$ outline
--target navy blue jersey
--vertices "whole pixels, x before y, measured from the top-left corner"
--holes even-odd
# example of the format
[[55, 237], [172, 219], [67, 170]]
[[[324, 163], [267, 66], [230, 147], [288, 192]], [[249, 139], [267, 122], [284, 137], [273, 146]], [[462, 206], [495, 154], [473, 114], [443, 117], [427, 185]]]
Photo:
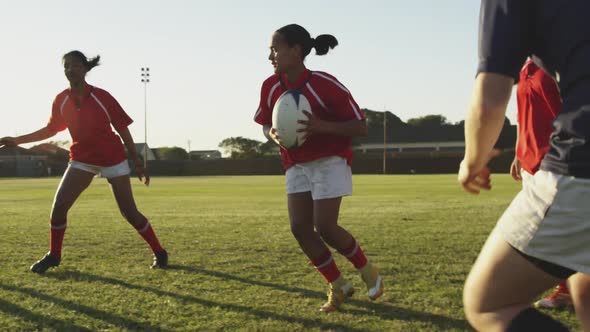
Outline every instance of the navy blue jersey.
[[590, 0], [482, 0], [480, 16], [479, 47], [479, 59], [478, 72], [488, 72], [502, 74], [513, 78], [518, 82], [520, 69], [528, 56], [534, 56], [536, 62], [548, 73], [555, 77], [559, 85], [563, 103], [562, 112], [553, 123], [554, 129], [550, 139], [550, 148], [541, 165], [541, 169], [561, 174], [590, 178], [590, 25], [587, 20], [590, 15]]

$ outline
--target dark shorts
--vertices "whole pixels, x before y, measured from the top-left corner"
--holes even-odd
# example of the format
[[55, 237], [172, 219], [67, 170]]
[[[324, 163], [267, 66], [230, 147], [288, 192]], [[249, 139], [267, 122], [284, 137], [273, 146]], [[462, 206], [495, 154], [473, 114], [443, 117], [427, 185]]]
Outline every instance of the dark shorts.
[[519, 254], [538, 268], [547, 273], [557, 278], [563, 279], [567, 279], [572, 275], [576, 273], [576, 271], [570, 269], [541, 259], [530, 256], [526, 254], [511, 246], [515, 251]]

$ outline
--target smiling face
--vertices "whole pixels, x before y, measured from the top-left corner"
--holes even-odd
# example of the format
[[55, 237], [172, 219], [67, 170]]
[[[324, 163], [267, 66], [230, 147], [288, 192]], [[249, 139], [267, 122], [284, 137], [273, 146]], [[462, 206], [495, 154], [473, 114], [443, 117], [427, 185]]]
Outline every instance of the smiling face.
[[64, 73], [70, 84], [75, 85], [79, 84], [85, 81], [85, 77], [88, 69], [82, 59], [72, 55], [64, 57], [63, 61], [64, 69]]
[[275, 32], [272, 37], [271, 42], [269, 59], [274, 67], [274, 72], [278, 74], [285, 73], [298, 66], [302, 63], [301, 48], [299, 45], [289, 46], [282, 35], [278, 32]]

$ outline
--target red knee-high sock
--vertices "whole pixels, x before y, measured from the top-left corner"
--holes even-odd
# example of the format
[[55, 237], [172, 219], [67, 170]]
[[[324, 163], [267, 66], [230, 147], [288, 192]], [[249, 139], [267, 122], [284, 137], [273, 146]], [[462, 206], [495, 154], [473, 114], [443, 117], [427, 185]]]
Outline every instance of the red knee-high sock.
[[311, 262], [315, 267], [324, 277], [328, 283], [332, 283], [339, 278], [341, 274], [336, 264], [330, 251], [328, 250], [325, 254], [321, 255], [318, 259], [312, 259]]
[[57, 258], [61, 257], [62, 246], [66, 228], [67, 226], [67, 220], [59, 221], [55, 220], [51, 220], [50, 223], [51, 228], [50, 229], [50, 255]]
[[134, 226], [137, 231], [148, 244], [154, 253], [163, 250], [153, 229], [151, 225], [146, 218], [143, 222], [136, 226]]
[[348, 248], [343, 251], [339, 252], [344, 256], [353, 264], [356, 269], [360, 269], [364, 267], [367, 263], [367, 259], [364, 254], [360, 246], [357, 241], [353, 238], [352, 244]]

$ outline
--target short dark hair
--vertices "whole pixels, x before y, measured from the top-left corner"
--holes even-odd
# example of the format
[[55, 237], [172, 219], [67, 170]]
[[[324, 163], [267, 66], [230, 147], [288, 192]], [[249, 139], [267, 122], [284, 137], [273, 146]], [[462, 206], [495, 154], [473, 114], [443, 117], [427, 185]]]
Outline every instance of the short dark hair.
[[87, 58], [82, 52], [77, 50], [73, 50], [63, 55], [62, 60], [62, 62], [65, 61], [65, 58], [71, 56], [75, 57], [82, 61], [85, 66], [88, 70], [89, 71], [93, 68], [99, 65], [100, 58], [100, 54], [92, 58]]
[[294, 24], [290, 24], [285, 26], [284, 26], [276, 31], [282, 35], [289, 46], [292, 47], [299, 44], [302, 48], [303, 56], [304, 59], [310, 52], [313, 47], [316, 51], [316, 55], [326, 55], [330, 49], [332, 49], [338, 45], [338, 41], [333, 35], [325, 34], [320, 35], [315, 38], [312, 38], [308, 31], [300, 25]]

